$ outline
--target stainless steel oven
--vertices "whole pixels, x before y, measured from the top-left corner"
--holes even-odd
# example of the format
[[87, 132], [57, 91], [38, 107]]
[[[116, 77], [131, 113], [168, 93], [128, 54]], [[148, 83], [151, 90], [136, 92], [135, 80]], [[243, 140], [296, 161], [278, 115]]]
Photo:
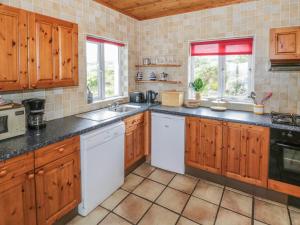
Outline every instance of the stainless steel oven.
[[292, 131], [287, 131], [279, 129], [271, 129], [271, 138], [270, 153], [269, 174], [269, 178], [280, 181], [286, 183], [300, 186], [300, 132]]

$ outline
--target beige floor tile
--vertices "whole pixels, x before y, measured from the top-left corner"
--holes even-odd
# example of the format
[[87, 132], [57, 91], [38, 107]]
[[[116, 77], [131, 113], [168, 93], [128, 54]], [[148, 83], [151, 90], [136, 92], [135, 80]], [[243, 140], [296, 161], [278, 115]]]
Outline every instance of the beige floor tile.
[[222, 196], [223, 188], [219, 187], [221, 186], [216, 186], [212, 184], [201, 180], [197, 185], [195, 190], [193, 193], [193, 195], [199, 198], [206, 200], [215, 204], [219, 204]]
[[[98, 225], [129, 225], [131, 224], [127, 222], [127, 221], [112, 213], [111, 213]], [[87, 224], [85, 225], [90, 225], [88, 224]]]
[[164, 190], [165, 186], [159, 183], [146, 179], [133, 191], [133, 193], [147, 199], [151, 201], [155, 201], [155, 200], [161, 193]]
[[238, 193], [249, 197], [252, 197], [252, 194], [247, 193], [233, 188], [227, 187], [225, 189], [230, 191]]
[[255, 199], [254, 218], [260, 221], [268, 224], [277, 225], [288, 225], [290, 224], [289, 219], [287, 208], [282, 206], [276, 205], [269, 202], [264, 201], [257, 199]]
[[174, 173], [158, 169], [156, 169], [149, 177], [149, 179], [153, 180], [166, 185], [170, 182], [175, 175]]
[[176, 214], [164, 208], [157, 205], [153, 205], [143, 218], [139, 223], [139, 225], [175, 225], [179, 215]]
[[137, 223], [139, 220], [145, 213], [151, 205], [152, 204], [148, 201], [134, 195], [130, 194], [115, 210], [114, 208], [114, 212], [124, 218], [133, 223]]
[[290, 210], [290, 214], [292, 223], [292, 225], [300, 225], [300, 211], [296, 211]]
[[143, 180], [143, 178], [134, 174], [129, 174], [125, 179], [125, 181], [122, 187], [122, 189], [123, 189], [130, 192], [134, 190]]
[[180, 175], [176, 175], [174, 179], [173, 179], [169, 185], [171, 187], [184, 192], [190, 194], [192, 193], [198, 180], [197, 179], [193, 177]]
[[190, 220], [183, 217], [181, 217], [176, 225], [198, 225], [198, 224]]
[[136, 169], [135, 169], [133, 173], [134, 173], [141, 176], [146, 177], [148, 177], [151, 173], [151, 172], [155, 170], [155, 168], [150, 165], [151, 164], [145, 163], [141, 165]]
[[129, 193], [128, 192], [121, 189], [120, 189], [115, 192], [101, 204], [101, 206], [107, 209], [111, 210], [115, 208]]
[[268, 225], [266, 224], [256, 220], [254, 220], [254, 225]]
[[220, 208], [217, 218], [216, 223], [216, 225], [251, 225], [251, 218], [244, 216], [241, 215], [226, 209], [222, 208]]
[[68, 225], [97, 225], [109, 212], [109, 211], [99, 206], [95, 209], [87, 216], [86, 217], [76, 216], [73, 220], [68, 223]]
[[221, 205], [223, 207], [239, 213], [249, 217], [251, 217], [252, 213], [252, 197], [249, 197], [245, 195], [239, 194], [239, 193], [227, 190], [225, 190], [222, 200]]
[[194, 221], [203, 225], [212, 225], [214, 222], [218, 208], [218, 206], [200, 199], [196, 198], [192, 196], [184, 210], [184, 211], [182, 215]]
[[160, 196], [157, 200], [156, 203], [169, 209], [174, 211], [178, 213], [181, 213], [189, 198], [189, 195], [173, 189], [171, 188], [167, 188]]

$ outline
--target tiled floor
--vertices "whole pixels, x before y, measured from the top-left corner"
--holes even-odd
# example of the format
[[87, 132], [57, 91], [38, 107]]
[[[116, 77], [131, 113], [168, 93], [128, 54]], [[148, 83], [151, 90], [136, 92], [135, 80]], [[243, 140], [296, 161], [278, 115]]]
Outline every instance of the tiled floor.
[[85, 218], [78, 216], [67, 225], [128, 225], [132, 224], [147, 225], [235, 225], [300, 225], [300, 209], [293, 208], [263, 199], [217, 184], [193, 177], [176, 174], [154, 168], [145, 163], [138, 168], [132, 173], [126, 177], [124, 185], [107, 199], [101, 205]]

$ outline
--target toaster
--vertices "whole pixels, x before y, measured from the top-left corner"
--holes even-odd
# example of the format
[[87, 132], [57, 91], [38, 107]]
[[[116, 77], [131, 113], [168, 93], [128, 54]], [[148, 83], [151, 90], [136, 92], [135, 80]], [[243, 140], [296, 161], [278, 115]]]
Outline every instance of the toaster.
[[141, 103], [145, 102], [145, 96], [143, 92], [131, 92], [129, 93], [130, 101], [130, 102], [135, 103]]

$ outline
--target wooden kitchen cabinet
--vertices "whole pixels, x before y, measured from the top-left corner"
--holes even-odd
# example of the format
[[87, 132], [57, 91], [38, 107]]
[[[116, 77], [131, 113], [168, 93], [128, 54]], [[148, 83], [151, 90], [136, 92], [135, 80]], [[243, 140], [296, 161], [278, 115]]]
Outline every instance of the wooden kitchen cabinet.
[[143, 112], [139, 114], [125, 119], [125, 130], [126, 128], [125, 135], [125, 169], [127, 169], [135, 163], [145, 156], [146, 143], [145, 140], [145, 134], [147, 134], [147, 132], [145, 132], [145, 116]]
[[73, 23], [38, 14], [12, 7], [6, 6], [0, 3], [0, 91], [8, 91], [41, 88], [48, 88], [70, 86], [78, 85], [78, 25]]
[[288, 27], [286, 28], [275, 28], [270, 30], [270, 60], [276, 63], [276, 61], [282, 62], [287, 61], [299, 61], [300, 57], [300, 27]]
[[35, 196], [34, 167], [34, 161], [33, 154], [27, 154], [20, 156], [0, 163], [0, 225], [36, 225], [36, 207]]
[[72, 23], [46, 16], [41, 15], [34, 13], [29, 13], [29, 62], [30, 84], [30, 88], [43, 88], [67, 86], [78, 85], [78, 28], [77, 24]]
[[222, 152], [222, 122], [213, 120], [196, 118], [194, 117], [187, 117], [186, 120], [186, 164], [190, 166], [194, 167], [214, 173], [221, 174]]
[[28, 27], [27, 16], [27, 11], [7, 6], [0, 4], [0, 91], [5, 91], [20, 90], [28, 88], [28, 79], [27, 56], [28, 47], [27, 42], [27, 31]]
[[223, 155], [223, 175], [241, 181], [263, 187], [267, 187], [268, 171], [269, 145], [269, 128], [248, 125], [236, 123], [224, 123], [223, 132], [223, 144], [224, 148]]
[[[48, 225], [52, 224], [78, 205], [81, 201], [80, 180], [80, 155], [79, 149], [80, 145], [79, 141], [79, 137], [75, 137], [52, 145], [50, 145], [35, 152], [37, 158], [40, 158], [39, 162], [40, 167], [36, 168], [35, 172], [36, 174], [36, 187], [37, 209], [37, 221], [39, 225]], [[56, 155], [52, 153], [56, 151]], [[61, 155], [58, 159], [57, 155]]]

